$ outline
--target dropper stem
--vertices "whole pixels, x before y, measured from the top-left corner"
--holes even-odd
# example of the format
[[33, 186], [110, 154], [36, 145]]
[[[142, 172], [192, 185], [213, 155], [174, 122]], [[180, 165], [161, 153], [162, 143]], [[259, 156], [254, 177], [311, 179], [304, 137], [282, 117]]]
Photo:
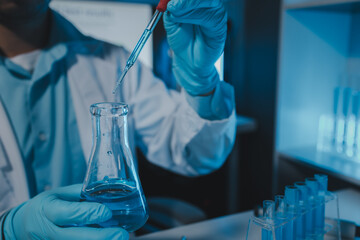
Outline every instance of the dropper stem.
[[114, 89], [112, 93], [115, 94], [116, 92], [116, 91], [122, 82], [125, 76], [129, 69], [127, 66], [126, 66], [118, 80]]
[[154, 14], [146, 28], [143, 33], [136, 45], [127, 61], [125, 68], [120, 77], [117, 81], [116, 85], [113, 91], [114, 95], [116, 91], [119, 85], [120, 85], [129, 69], [134, 65], [137, 59], [146, 43], [153, 31], [160, 19], [163, 14], [164, 13], [157, 10], [156, 10]]
[[152, 32], [159, 21], [161, 17], [163, 14], [163, 12], [161, 12], [157, 10], [156, 10], [153, 15], [152, 18], [149, 23], [146, 29], [150, 30]]
[[163, 13], [156, 10], [153, 16], [148, 25], [144, 31], [137, 44], [131, 54], [127, 62], [127, 66], [129, 69], [133, 66], [141, 52], [144, 46], [151, 35], [156, 25], [160, 19], [163, 14]]

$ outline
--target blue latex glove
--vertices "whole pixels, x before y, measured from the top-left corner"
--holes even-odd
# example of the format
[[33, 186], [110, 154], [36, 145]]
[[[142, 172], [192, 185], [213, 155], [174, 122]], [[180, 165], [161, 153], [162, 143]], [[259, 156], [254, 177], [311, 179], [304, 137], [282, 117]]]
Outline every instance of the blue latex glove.
[[128, 234], [123, 228], [102, 228], [80, 227], [63, 227], [70, 226], [88, 224], [93, 224], [106, 221], [112, 217], [112, 211], [104, 205], [98, 203], [88, 202], [79, 202], [81, 188], [81, 184], [66, 187], [44, 192], [29, 200], [23, 204], [16, 208], [12, 209], [6, 217], [3, 229], [5, 237], [5, 239], [57, 239], [61, 240], [72, 239], [96, 240], [103, 239], [128, 239]]
[[215, 88], [219, 80], [218, 74], [214, 65], [217, 60], [222, 54], [225, 44], [227, 28], [227, 15], [221, 0], [171, 0], [167, 7], [167, 12], [164, 16], [164, 23], [167, 34], [168, 42], [174, 53], [173, 70], [175, 77], [178, 82], [190, 95], [195, 96], [211, 93]]

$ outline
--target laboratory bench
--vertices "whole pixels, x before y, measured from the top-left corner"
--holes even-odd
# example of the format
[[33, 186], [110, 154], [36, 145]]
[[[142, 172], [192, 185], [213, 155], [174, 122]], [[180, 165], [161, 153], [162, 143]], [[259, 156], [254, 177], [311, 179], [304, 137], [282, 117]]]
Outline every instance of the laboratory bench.
[[284, 8], [288, 10], [292, 10], [313, 9], [321, 9], [339, 11], [351, 11], [358, 10], [360, 6], [359, 1], [357, 0], [325, 0], [327, 1], [321, 0], [286, 0], [284, 4]]
[[[153, 233], [137, 237], [132, 237], [129, 239], [138, 240], [180, 240], [184, 239], [189, 240], [212, 240], [210, 239], [223, 240], [246, 239], [247, 230], [250, 217], [253, 216], [253, 211], [247, 211], [195, 223], [174, 228]], [[336, 192], [339, 200], [340, 218], [342, 220], [353, 222], [360, 226], [360, 192], [353, 189], [344, 189]], [[249, 236], [249, 240], [258, 239], [253, 236]], [[352, 239], [350, 238], [346, 238], [342, 237], [342, 239]], [[324, 238], [328, 240], [332, 238]], [[332, 215], [327, 217], [333, 217]]]
[[253, 211], [247, 211], [245, 212], [239, 213], [195, 223], [171, 229], [153, 233], [138, 237], [134, 238], [129, 238], [135, 240], [181, 240], [186, 238], [186, 240], [215, 239], [227, 240], [240, 239], [245, 239], [249, 218], [253, 215]]

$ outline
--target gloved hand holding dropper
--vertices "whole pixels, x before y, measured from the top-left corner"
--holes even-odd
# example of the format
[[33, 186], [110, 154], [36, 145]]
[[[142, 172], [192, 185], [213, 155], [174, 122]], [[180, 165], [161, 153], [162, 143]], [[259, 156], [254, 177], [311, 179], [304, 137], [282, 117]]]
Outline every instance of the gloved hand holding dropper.
[[136, 61], [147, 41], [151, 35], [157, 24], [165, 11], [166, 11], [167, 5], [170, 0], [160, 0], [155, 12], [137, 43], [127, 61], [124, 69], [119, 77], [113, 90], [113, 94], [115, 94], [117, 89], [122, 82], [130, 68], [134, 65]]
[[167, 11], [164, 16], [165, 27], [169, 44], [174, 53], [173, 72], [177, 81], [190, 95], [194, 96], [210, 94], [215, 88], [219, 81], [219, 77], [214, 64], [221, 55], [225, 44], [227, 28], [227, 15], [221, 0], [171, 0], [167, 6]]
[[165, 10], [167, 9], [164, 19], [167, 36], [170, 46], [175, 54], [173, 67], [173, 71], [178, 82], [189, 94], [194, 96], [211, 94], [219, 80], [214, 64], [221, 55], [225, 44], [227, 28], [227, 15], [221, 0], [161, 0], [154, 15], [145, 30], [131, 54], [113, 92], [114, 93], [128, 71], [134, 64], [142, 49]]

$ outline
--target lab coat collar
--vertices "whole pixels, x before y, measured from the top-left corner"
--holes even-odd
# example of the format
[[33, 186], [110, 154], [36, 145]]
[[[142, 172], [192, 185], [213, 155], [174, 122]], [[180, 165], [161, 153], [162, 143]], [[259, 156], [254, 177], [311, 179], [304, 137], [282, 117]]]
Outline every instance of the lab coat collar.
[[20, 77], [22, 79], [31, 79], [31, 73], [25, 70], [25, 69], [18, 65], [13, 62], [7, 58], [6, 58], [4, 59], [3, 60], [3, 64], [6, 68], [9, 71], [14, 73]]
[[[63, 44], [67, 45], [77, 43], [82, 43], [88, 41], [94, 41], [93, 39], [84, 35], [78, 30], [66, 19], [54, 10], [50, 10], [51, 12], [51, 27], [48, 45], [49, 48], [59, 44]], [[77, 48], [78, 52], [82, 52], [86, 51], [86, 48], [82, 47], [84, 48]]]
[[39, 79], [41, 78], [50, 72], [54, 63], [64, 58], [68, 51], [67, 43], [72, 41], [74, 38], [81, 39], [83, 35], [75, 29], [72, 25], [56, 12], [50, 10], [50, 19], [51, 23], [49, 40], [47, 46], [43, 50], [43, 52], [40, 56], [36, 67], [32, 77], [34, 79]]
[[59, 44], [54, 47], [50, 49], [45, 49], [43, 53], [40, 56], [32, 76], [32, 79], [37, 80], [42, 78], [46, 75], [52, 70], [53, 64], [59, 61], [65, 57], [67, 53], [67, 47], [63, 44]]
[[48, 48], [52, 48], [59, 45], [66, 47], [67, 50], [71, 48], [71, 52], [79, 54], [88, 54], [97, 50], [99, 50], [100, 45], [98, 40], [92, 38], [84, 35], [76, 28], [65, 18], [55, 11], [51, 10], [51, 17], [52, 25], [49, 39]]
[[51, 23], [49, 41], [47, 45], [43, 50], [43, 54], [41, 54], [37, 65], [42, 67], [36, 67], [32, 79], [39, 79], [48, 74], [51, 69], [53, 64], [63, 59], [68, 53], [70, 47], [72, 52], [83, 54], [89, 53], [89, 48], [84, 46], [84, 42], [96, 41], [91, 38], [87, 37], [82, 34], [67, 20], [58, 13], [56, 11], [50, 10], [50, 19]]
[[48, 73], [51, 69], [53, 63], [58, 61], [66, 56], [67, 50], [65, 43], [76, 37], [78, 38], [82, 35], [73, 27], [57, 13], [50, 10], [50, 19], [51, 23], [49, 41], [47, 45], [43, 50], [42, 54], [40, 54], [39, 59], [35, 68], [33, 74], [32, 74], [10, 60], [0, 55], [0, 64], [4, 65], [9, 71], [23, 79], [31, 79], [36, 80], [41, 78]]
[[[0, 55], [0, 64], [5, 65], [7, 69], [25, 79], [31, 79], [35, 81], [42, 78], [51, 71], [53, 64], [63, 59], [68, 54], [69, 48], [71, 48], [71, 52], [81, 54], [88, 54], [97, 51], [100, 46], [97, 41], [80, 33], [72, 24], [58, 13], [50, 9], [50, 20], [51, 22], [49, 39], [48, 43], [44, 49], [42, 49], [42, 54], [40, 54], [39, 59], [33, 73], [33, 75], [21, 67]], [[84, 47], [84, 42], [89, 43], [96, 43]]]

